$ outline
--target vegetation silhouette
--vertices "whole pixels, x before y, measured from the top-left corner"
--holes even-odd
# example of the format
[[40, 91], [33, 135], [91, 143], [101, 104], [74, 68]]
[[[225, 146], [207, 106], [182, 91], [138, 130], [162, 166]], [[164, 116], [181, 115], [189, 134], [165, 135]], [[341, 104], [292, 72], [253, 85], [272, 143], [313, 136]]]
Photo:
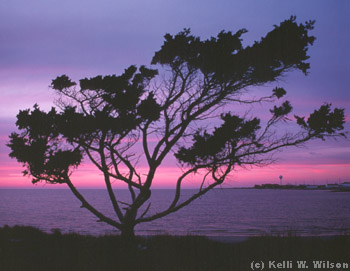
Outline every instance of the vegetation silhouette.
[[[23, 174], [33, 176], [33, 184], [42, 181], [53, 184], [66, 184], [81, 203], [101, 221], [109, 224], [120, 230], [125, 240], [134, 240], [134, 226], [140, 223], [149, 222], [175, 212], [224, 182], [228, 175], [237, 167], [268, 164], [271, 160], [271, 154], [284, 147], [300, 145], [312, 139], [343, 136], [344, 110], [336, 108], [332, 110], [330, 104], [324, 104], [307, 117], [295, 116], [299, 131], [282, 134], [277, 133], [276, 124], [291, 122], [292, 106], [288, 100], [283, 100], [287, 90], [276, 86], [270, 95], [250, 99], [246, 94], [248, 87], [258, 87], [277, 80], [290, 71], [299, 70], [306, 75], [309, 69], [307, 50], [316, 38], [308, 34], [315, 24], [312, 20], [299, 25], [294, 16], [281, 23], [259, 41], [250, 46], [243, 47], [241, 36], [248, 31], [243, 29], [235, 33], [222, 31], [217, 36], [204, 41], [194, 36], [186, 29], [174, 36], [166, 33], [164, 43], [152, 60], [152, 65], [162, 71], [145, 67], [130, 66], [120, 75], [99, 76], [81, 79], [79, 85], [64, 74], [53, 80], [51, 86], [60, 95], [57, 101], [59, 109], [52, 108], [49, 112], [42, 111], [39, 106], [18, 112], [16, 124], [21, 133], [11, 133], [9, 145], [11, 149], [10, 157], [15, 158], [27, 168]], [[85, 156], [101, 171], [116, 217], [108, 217], [92, 206], [76, 188], [71, 179], [72, 173], [82, 162]], [[173, 153], [183, 170], [174, 182], [174, 197], [167, 209], [151, 214], [151, 190], [157, 171], [165, 160]], [[250, 118], [233, 114], [236, 105], [246, 104], [253, 105], [266, 102], [277, 102], [270, 111], [271, 116], [265, 124], [256, 117]], [[182, 181], [195, 174], [202, 176], [202, 182], [196, 192], [188, 198], [181, 198]], [[111, 184], [116, 181], [125, 183], [130, 191], [130, 202], [121, 202], [114, 192]], [[139, 160], [147, 164], [147, 171], [144, 175], [138, 167]]]
[[0, 229], [0, 265], [2, 269], [7, 271], [40, 270], [60, 271], [65, 270], [103, 271], [116, 270], [130, 271], [145, 270], [186, 270], [190, 271], [195, 270], [213, 271], [236, 270], [242, 271], [251, 270], [251, 262], [263, 261], [266, 265], [270, 261], [277, 263], [285, 261], [293, 261], [293, 267], [297, 267], [297, 261], [306, 261], [309, 267], [307, 270], [320, 270], [320, 268], [313, 268], [313, 261], [325, 260], [336, 263], [344, 263], [349, 258], [350, 236], [346, 235], [342, 236], [322, 238], [312, 238], [298, 237], [288, 233], [282, 236], [267, 236], [253, 237], [241, 242], [218, 242], [202, 236], [155, 236], [148, 238], [137, 237], [139, 242], [147, 246], [147, 250], [135, 250], [125, 247], [119, 236], [97, 236], [79, 235], [74, 233], [62, 234], [57, 231], [51, 234], [46, 233], [34, 228], [16, 226], [12, 228], [6, 226]]

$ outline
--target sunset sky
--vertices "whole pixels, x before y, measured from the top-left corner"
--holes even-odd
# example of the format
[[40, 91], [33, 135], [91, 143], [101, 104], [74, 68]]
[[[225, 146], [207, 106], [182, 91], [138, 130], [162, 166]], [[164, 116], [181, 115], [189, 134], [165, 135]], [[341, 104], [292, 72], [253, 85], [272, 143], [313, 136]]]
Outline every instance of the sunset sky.
[[[307, 0], [282, 1], [220, 0], [215, 1], [203, 0], [131, 0], [127, 1], [105, 0], [96, 1], [20, 0], [1, 0], [0, 5], [0, 92], [2, 96], [0, 100], [0, 188], [17, 187], [34, 187], [28, 177], [22, 177], [22, 166], [8, 157], [9, 149], [6, 145], [10, 133], [16, 130], [15, 124], [16, 116], [20, 109], [27, 109], [38, 103], [42, 109], [46, 110], [53, 106], [54, 92], [48, 87], [53, 79], [59, 75], [66, 74], [74, 80], [97, 75], [120, 74], [128, 65], [149, 65], [154, 52], [162, 46], [164, 33], [176, 34], [184, 28], [191, 28], [192, 33], [204, 39], [217, 35], [221, 30], [236, 31], [245, 27], [249, 32], [243, 36], [244, 45], [249, 45], [263, 36], [277, 24], [293, 15], [297, 15], [297, 21], [316, 20], [315, 29], [311, 32], [317, 39], [309, 51], [311, 67], [309, 76], [305, 76], [300, 72], [292, 72], [277, 84], [288, 90], [288, 98], [294, 106], [294, 112], [305, 116], [326, 102], [345, 109], [346, 119], [350, 121], [350, 96], [349, 92], [350, 56], [350, 25], [348, 17], [350, 13], [350, 0]], [[285, 183], [300, 184], [308, 183], [312, 184], [350, 181], [350, 141], [340, 140], [313, 141], [304, 148], [286, 149], [278, 154], [276, 163], [268, 167], [245, 170], [237, 170], [226, 182], [225, 187], [246, 186], [269, 182], [279, 183], [278, 176], [283, 175]], [[101, 175], [88, 163], [75, 173], [72, 179], [81, 187], [102, 187]], [[178, 171], [176, 164], [169, 161], [160, 170], [155, 183], [155, 187], [173, 187]], [[197, 182], [193, 179], [186, 182], [187, 187], [192, 187]], [[38, 183], [35, 187], [55, 187]], [[350, 125], [347, 123], [345, 128], [349, 131]]]

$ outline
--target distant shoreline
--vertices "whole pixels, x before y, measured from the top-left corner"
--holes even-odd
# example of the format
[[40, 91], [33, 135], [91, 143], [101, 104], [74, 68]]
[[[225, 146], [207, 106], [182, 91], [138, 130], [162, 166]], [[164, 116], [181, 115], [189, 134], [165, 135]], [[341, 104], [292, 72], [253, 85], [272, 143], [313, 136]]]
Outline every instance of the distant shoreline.
[[235, 187], [215, 188], [216, 189], [251, 189], [264, 190], [268, 189], [273, 190], [309, 190], [307, 191], [314, 190], [319, 190], [335, 192], [350, 192], [350, 188], [349, 183], [345, 183], [336, 186], [334, 185], [330, 186], [326, 185], [289, 185], [269, 184], [255, 185], [252, 187]]

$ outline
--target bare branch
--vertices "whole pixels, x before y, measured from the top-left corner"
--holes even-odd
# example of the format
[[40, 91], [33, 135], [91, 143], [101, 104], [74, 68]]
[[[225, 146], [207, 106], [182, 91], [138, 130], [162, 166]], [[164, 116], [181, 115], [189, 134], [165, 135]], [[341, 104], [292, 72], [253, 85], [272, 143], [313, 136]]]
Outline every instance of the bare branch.
[[121, 224], [107, 217], [101, 213], [90, 204], [89, 203], [79, 192], [68, 178], [67, 177], [66, 182], [67, 184], [70, 189], [77, 198], [81, 201], [82, 205], [82, 207], [87, 209], [102, 221], [119, 229], [121, 229]]

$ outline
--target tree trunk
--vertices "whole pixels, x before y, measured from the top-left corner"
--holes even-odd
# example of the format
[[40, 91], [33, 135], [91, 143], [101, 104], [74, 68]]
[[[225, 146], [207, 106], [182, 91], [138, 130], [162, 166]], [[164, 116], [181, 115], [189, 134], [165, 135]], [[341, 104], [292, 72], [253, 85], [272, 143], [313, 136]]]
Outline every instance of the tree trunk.
[[136, 215], [135, 212], [129, 209], [128, 209], [125, 214], [124, 218], [122, 222], [121, 234], [121, 238], [124, 243], [128, 245], [134, 245], [136, 241], [135, 240], [135, 235], [134, 231], [135, 223], [135, 219]]
[[134, 243], [135, 239], [134, 226], [135, 225], [127, 223], [122, 225], [121, 233], [121, 237], [124, 242], [129, 243]]

